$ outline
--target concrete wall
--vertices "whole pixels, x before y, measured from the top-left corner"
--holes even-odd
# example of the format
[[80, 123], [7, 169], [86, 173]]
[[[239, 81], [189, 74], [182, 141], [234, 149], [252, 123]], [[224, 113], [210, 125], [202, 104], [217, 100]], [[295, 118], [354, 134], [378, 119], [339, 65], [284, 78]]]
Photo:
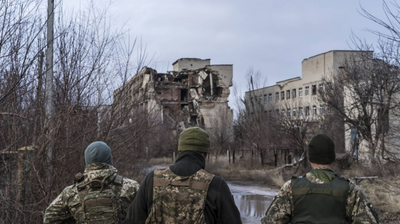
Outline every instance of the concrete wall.
[[218, 71], [219, 73], [219, 78], [221, 81], [220, 85], [224, 85], [226, 87], [232, 86], [233, 70], [233, 65], [210, 65], [209, 67], [213, 70]]
[[181, 71], [185, 69], [188, 70], [193, 70], [206, 67], [208, 65], [210, 65], [210, 59], [189, 58], [182, 58], [180, 59], [179, 59], [173, 63], [173, 71]]

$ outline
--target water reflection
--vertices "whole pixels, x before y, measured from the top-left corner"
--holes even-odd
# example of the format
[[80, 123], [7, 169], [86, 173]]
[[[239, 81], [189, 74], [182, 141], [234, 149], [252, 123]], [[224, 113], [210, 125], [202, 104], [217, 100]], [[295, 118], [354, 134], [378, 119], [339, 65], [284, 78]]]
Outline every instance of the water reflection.
[[237, 206], [241, 213], [242, 218], [243, 217], [251, 217], [259, 219], [264, 216], [264, 215], [272, 200], [272, 198], [268, 196], [262, 195], [242, 195], [236, 194], [238, 195], [234, 195], [235, 202]]

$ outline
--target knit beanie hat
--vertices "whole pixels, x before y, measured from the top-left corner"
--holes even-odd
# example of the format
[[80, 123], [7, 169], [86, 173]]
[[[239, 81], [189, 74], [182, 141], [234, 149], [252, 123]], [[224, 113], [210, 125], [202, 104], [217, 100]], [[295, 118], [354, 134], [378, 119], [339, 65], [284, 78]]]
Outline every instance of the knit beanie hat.
[[86, 149], [84, 153], [85, 160], [85, 164], [87, 165], [93, 163], [106, 163], [110, 165], [113, 165], [111, 150], [109, 146], [105, 143], [101, 141], [97, 141], [92, 143], [86, 148]]
[[309, 162], [315, 163], [318, 164], [330, 164], [334, 162], [335, 160], [335, 145], [333, 141], [328, 135], [324, 134], [319, 134], [312, 138], [312, 139], [309, 144], [308, 149], [308, 156]]
[[191, 127], [186, 129], [180, 134], [178, 146], [178, 151], [190, 150], [193, 151], [204, 153], [209, 153], [210, 147], [210, 138], [208, 133], [202, 129], [198, 127]]

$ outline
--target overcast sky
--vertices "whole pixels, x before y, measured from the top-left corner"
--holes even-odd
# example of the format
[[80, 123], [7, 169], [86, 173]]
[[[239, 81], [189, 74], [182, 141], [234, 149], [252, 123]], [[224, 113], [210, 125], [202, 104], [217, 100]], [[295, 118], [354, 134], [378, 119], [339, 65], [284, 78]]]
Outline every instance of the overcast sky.
[[[360, 15], [361, 6], [374, 15], [380, 18], [384, 18], [381, 0], [366, 0], [362, 1], [348, 0], [254, 0], [247, 1], [231, 0], [113, 0], [111, 15], [116, 22], [130, 31], [131, 35], [139, 37], [147, 47], [148, 54], [154, 56], [151, 66], [159, 72], [172, 71], [172, 63], [178, 59], [190, 57], [206, 59], [211, 59], [211, 64], [233, 64], [233, 82], [243, 94], [246, 90], [246, 73], [251, 67], [255, 71], [260, 71], [267, 81], [266, 86], [273, 85], [278, 81], [294, 77], [301, 76], [301, 63], [303, 59], [332, 50], [349, 50], [355, 47], [351, 41], [351, 32], [372, 44], [376, 43], [377, 38], [365, 29], [379, 29], [377, 25]], [[85, 0], [69, 0], [64, 2], [65, 7], [83, 7]], [[231, 106], [235, 99], [230, 96]], [[105, 4], [109, 1], [95, 0]]]

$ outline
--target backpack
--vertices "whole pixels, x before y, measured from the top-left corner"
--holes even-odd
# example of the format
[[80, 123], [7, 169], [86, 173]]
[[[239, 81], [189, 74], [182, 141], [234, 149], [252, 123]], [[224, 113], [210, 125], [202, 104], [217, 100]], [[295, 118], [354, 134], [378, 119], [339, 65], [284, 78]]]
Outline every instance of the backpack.
[[118, 174], [111, 184], [106, 184], [102, 181], [97, 179], [92, 180], [88, 182], [77, 185], [78, 193], [80, 199], [82, 212], [83, 216], [78, 218], [77, 223], [94, 224], [115, 224], [124, 219], [125, 216], [122, 213], [121, 203], [120, 202], [119, 197], [115, 192], [115, 187], [110, 186], [113, 184], [118, 186], [116, 187], [122, 187], [123, 177]]
[[153, 204], [149, 215], [145, 223], [147, 224], [154, 223], [162, 223], [166, 224], [177, 223], [205, 224], [204, 209], [205, 207], [207, 194], [209, 185], [212, 180], [214, 175], [207, 172], [201, 169], [191, 176], [179, 176], [175, 174], [168, 168], [167, 169], [154, 171], [153, 192]]

